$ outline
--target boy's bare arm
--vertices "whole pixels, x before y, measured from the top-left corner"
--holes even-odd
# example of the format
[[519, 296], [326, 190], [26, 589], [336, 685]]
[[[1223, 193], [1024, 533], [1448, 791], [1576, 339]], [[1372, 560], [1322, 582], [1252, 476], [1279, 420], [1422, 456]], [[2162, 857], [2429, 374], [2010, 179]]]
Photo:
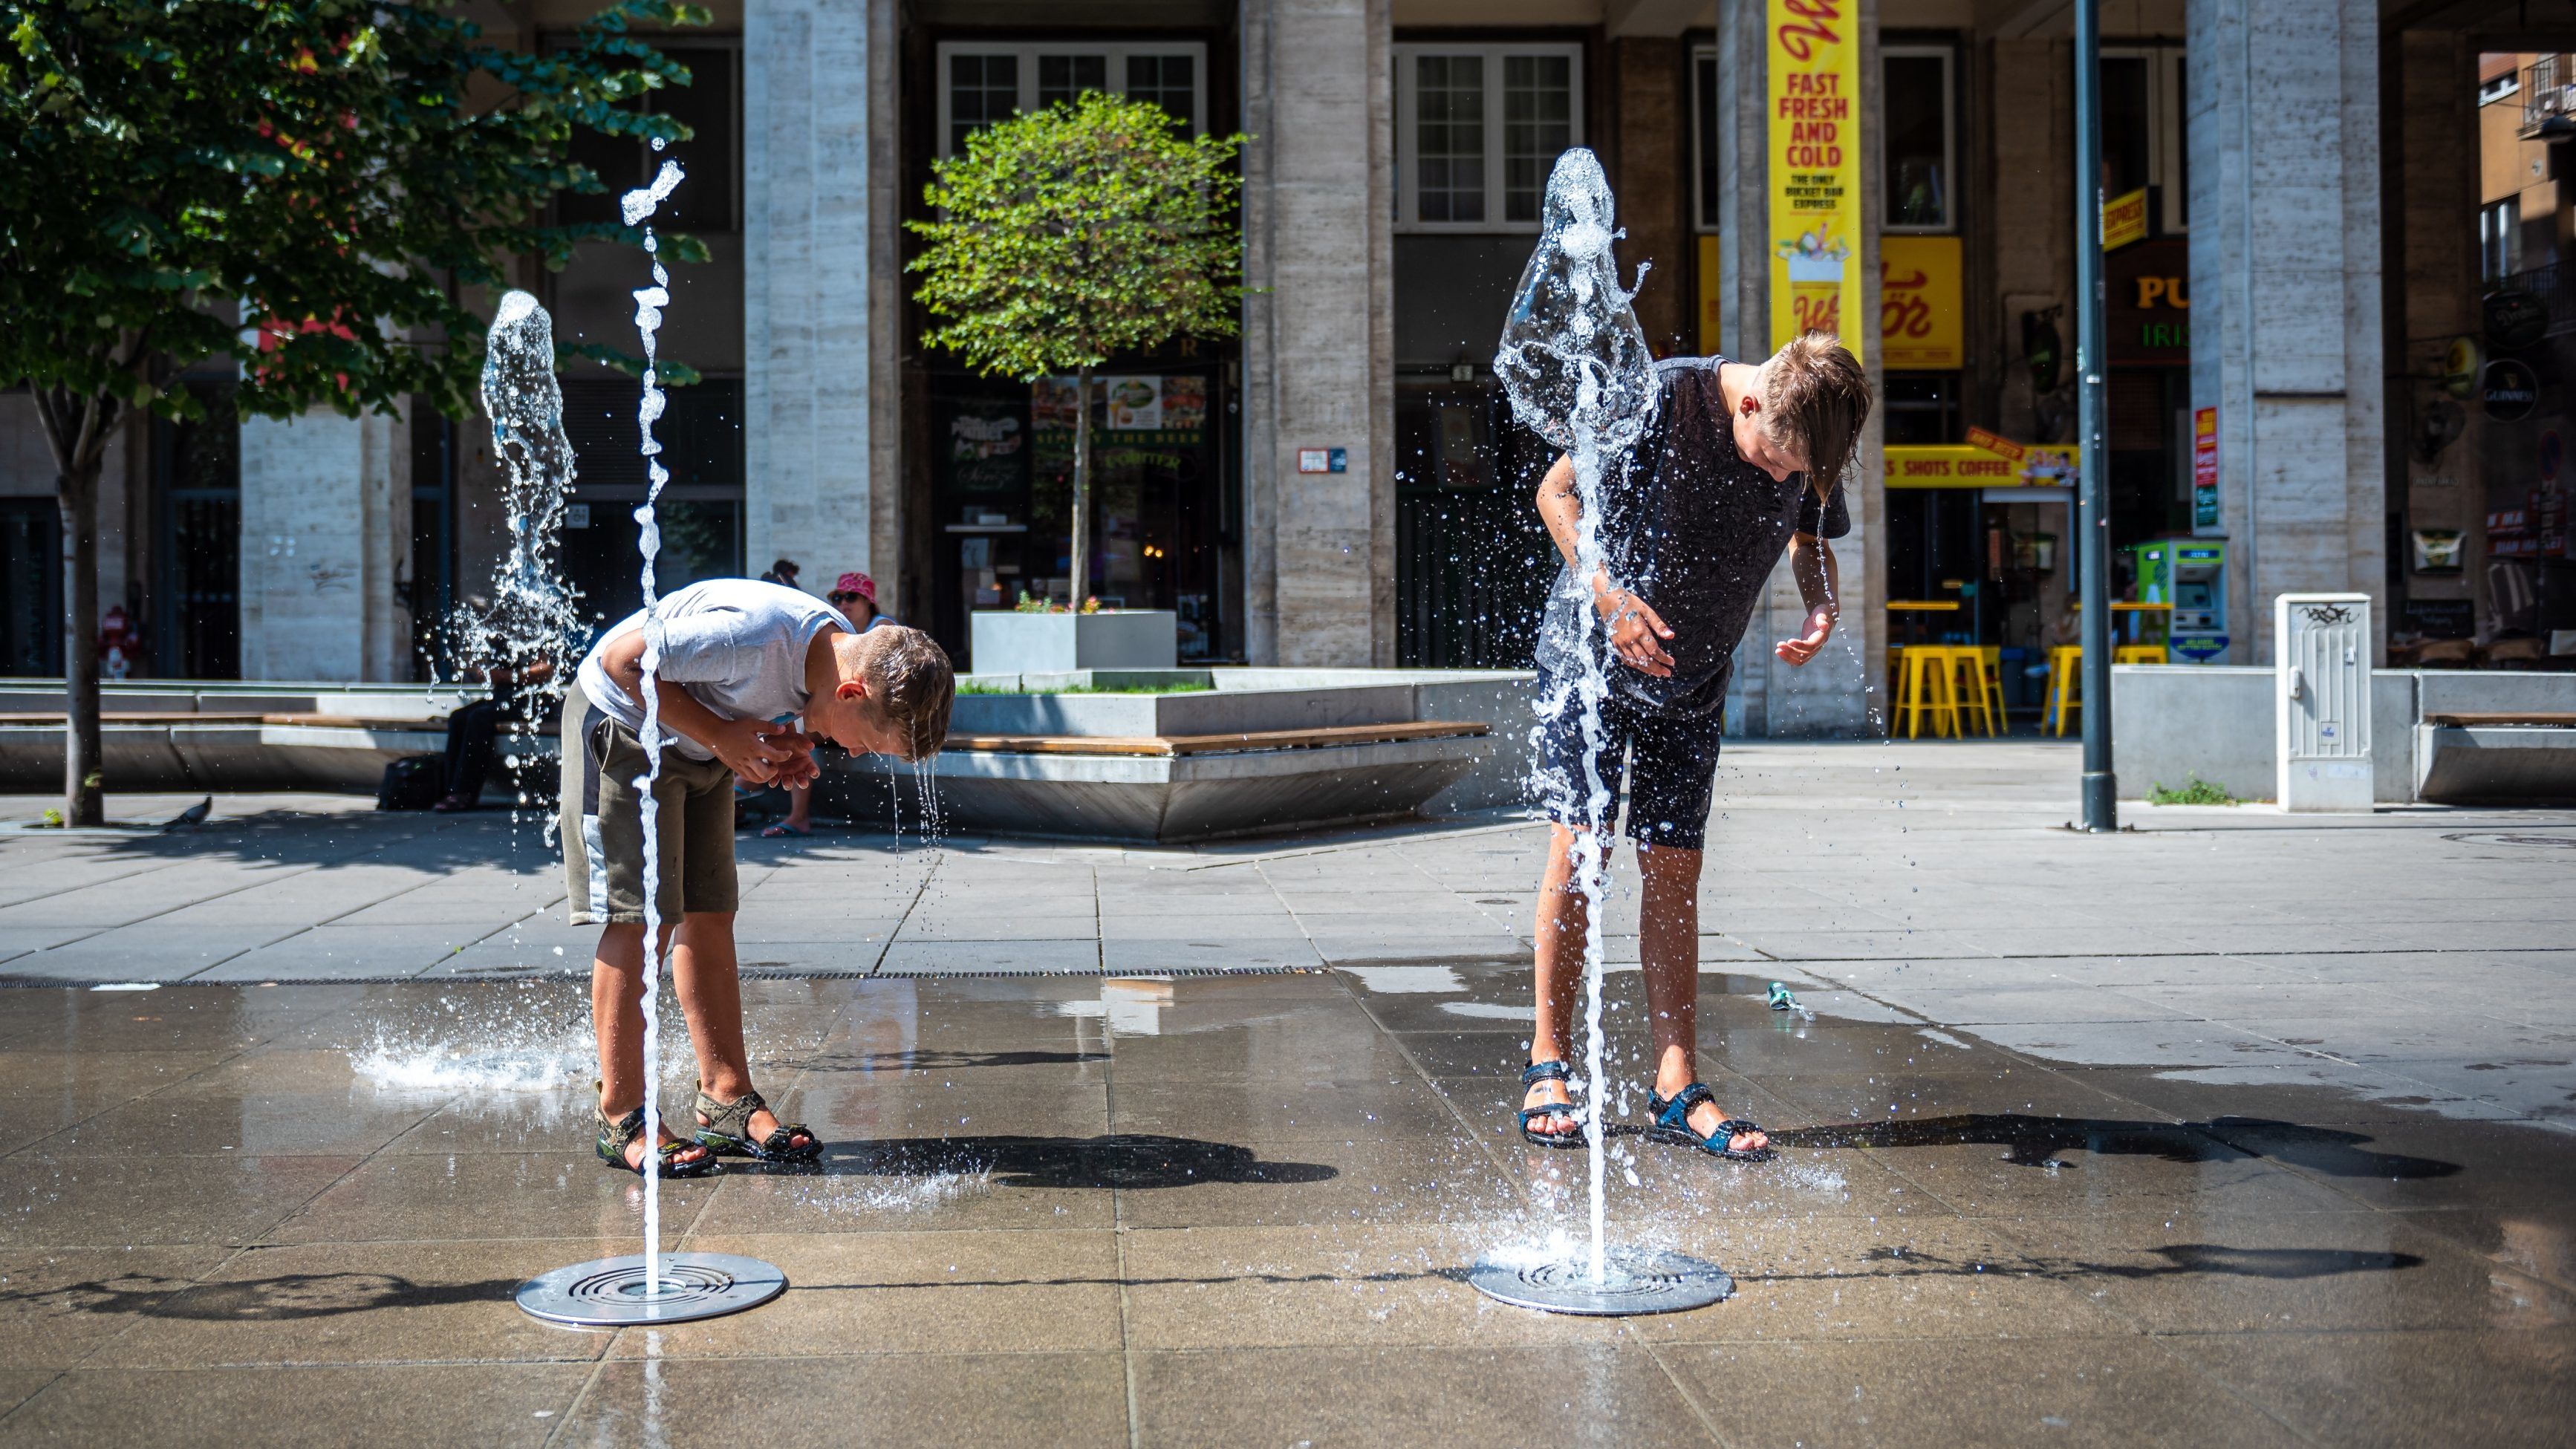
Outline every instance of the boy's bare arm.
[[[1596, 569], [1591, 580], [1595, 607], [1607, 622], [1613, 649], [1622, 661], [1654, 677], [1669, 677], [1673, 660], [1660, 641], [1672, 638], [1674, 634], [1645, 602], [1610, 578], [1605, 569]], [[1578, 567], [1581, 502], [1570, 456], [1561, 455], [1542, 478], [1537, 497], [1537, 508], [1568, 567]]]
[[1830, 544], [1814, 534], [1793, 534], [1788, 556], [1807, 611], [1806, 633], [1799, 638], [1780, 641], [1774, 647], [1778, 657], [1796, 666], [1810, 661], [1823, 649], [1838, 621], [1838, 577], [1836, 560]]
[[[754, 784], [771, 783], [799, 751], [770, 737], [778, 730], [764, 720], [723, 720], [672, 681], [656, 679], [660, 722], [709, 750], [741, 779]], [[641, 630], [612, 640], [600, 658], [610, 678], [642, 708], [644, 638]]]

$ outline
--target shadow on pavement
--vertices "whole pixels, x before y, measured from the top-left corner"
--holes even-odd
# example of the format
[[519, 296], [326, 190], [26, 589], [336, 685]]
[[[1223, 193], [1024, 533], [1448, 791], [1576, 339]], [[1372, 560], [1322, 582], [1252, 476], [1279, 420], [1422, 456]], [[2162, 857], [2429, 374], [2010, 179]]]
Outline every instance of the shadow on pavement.
[[1870, 1147], [1893, 1148], [1969, 1144], [1995, 1144], [2007, 1149], [2005, 1161], [2021, 1166], [2050, 1167], [2057, 1153], [2079, 1149], [2101, 1155], [2141, 1155], [2184, 1164], [2241, 1156], [2266, 1157], [2332, 1176], [2419, 1179], [2453, 1176], [2462, 1170], [2458, 1163], [2364, 1150], [2368, 1134], [2264, 1119], [2225, 1117], [2202, 1123], [2167, 1123], [2004, 1114], [1960, 1114], [1951, 1116], [1789, 1129], [1769, 1133], [1775, 1144], [1812, 1148]]
[[1043, 1189], [1156, 1189], [1208, 1184], [1299, 1185], [1337, 1178], [1338, 1170], [1325, 1164], [1261, 1160], [1252, 1149], [1230, 1144], [1156, 1135], [1117, 1134], [1088, 1138], [981, 1136], [831, 1143], [818, 1168], [835, 1173], [894, 1176], [940, 1173], [989, 1174], [995, 1186]]

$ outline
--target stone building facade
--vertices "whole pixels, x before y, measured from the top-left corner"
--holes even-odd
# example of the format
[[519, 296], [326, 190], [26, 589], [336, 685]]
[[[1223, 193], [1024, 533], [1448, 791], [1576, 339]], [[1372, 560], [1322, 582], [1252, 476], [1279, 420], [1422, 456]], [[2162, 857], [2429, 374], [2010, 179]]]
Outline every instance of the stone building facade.
[[[1534, 238], [1533, 181], [1565, 144], [1598, 150], [1620, 196], [1624, 265], [1650, 264], [1636, 307], [1659, 352], [1760, 355], [1771, 332], [1765, 228], [1765, 5], [1721, 0], [755, 0], [673, 40], [702, 83], [662, 102], [699, 128], [680, 205], [713, 259], [678, 270], [663, 348], [706, 378], [674, 394], [671, 579], [800, 563], [809, 590], [847, 569], [874, 574], [884, 608], [964, 649], [966, 614], [1062, 585], [1066, 403], [1049, 384], [979, 377], [929, 348], [903, 272], [930, 167], [981, 120], [1096, 86], [1158, 100], [1197, 133], [1244, 133], [1242, 331], [1112, 362], [1092, 578], [1110, 601], [1176, 610], [1187, 658], [1301, 665], [1516, 665], [1552, 561], [1528, 503], [1544, 454], [1501, 407], [1489, 364], [1502, 309]], [[2269, 596], [2287, 590], [2367, 590], [2401, 644], [2463, 602], [2472, 632], [2496, 632], [2476, 536], [2464, 571], [2413, 570], [2413, 529], [2476, 533], [2504, 473], [2474, 399], [2455, 451], [2415, 456], [2446, 346], [2480, 331], [2479, 57], [2546, 49], [2509, 5], [2414, 6], [2390, 22], [2363, 0], [2105, 0], [2106, 193], [2130, 199], [2135, 230], [2110, 257], [2113, 542], [2199, 537], [2225, 546], [2224, 663], [2268, 662]], [[2020, 704], [2049, 644], [2070, 636], [2075, 526], [2060, 478], [1996, 467], [1916, 487], [1983, 439], [2049, 456], [2073, 440], [2073, 166], [2071, 13], [2062, 0], [1834, 0], [1862, 41], [1862, 347], [1885, 399], [1854, 478], [1854, 535], [1841, 545], [1845, 645], [1803, 671], [1772, 659], [1801, 610], [1784, 570], [1740, 656], [1733, 723], [1751, 734], [1864, 734], [1883, 729], [1887, 649], [1912, 639], [2000, 646]], [[424, 626], [473, 592], [499, 552], [494, 479], [480, 425], [412, 415], [191, 430], [135, 424], [112, 465], [103, 599], [128, 602], [150, 641], [147, 672], [408, 679]], [[631, 601], [633, 383], [579, 368], [565, 375], [584, 479], [566, 557], [603, 614]], [[0, 534], [10, 600], [42, 598], [47, 473], [23, 397], [0, 400]], [[628, 347], [640, 258], [600, 249], [554, 277], [528, 272], [565, 338]], [[536, 45], [580, 15], [568, 0], [476, 8], [489, 29]], [[12, 670], [45, 668], [43, 630], [17, 629]], [[641, 156], [595, 154], [603, 173], [640, 175]]]

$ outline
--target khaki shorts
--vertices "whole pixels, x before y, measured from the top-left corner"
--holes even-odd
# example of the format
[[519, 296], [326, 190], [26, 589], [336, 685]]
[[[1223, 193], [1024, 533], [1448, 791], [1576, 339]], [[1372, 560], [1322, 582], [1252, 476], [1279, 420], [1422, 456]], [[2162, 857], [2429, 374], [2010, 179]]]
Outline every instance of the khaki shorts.
[[[644, 924], [643, 834], [638, 781], [648, 760], [634, 730], [595, 710], [577, 684], [567, 692], [560, 736], [562, 777], [561, 833], [567, 879], [569, 918], [572, 924]], [[663, 922], [674, 925], [685, 912], [736, 912], [739, 900], [734, 847], [734, 774], [720, 762], [695, 760], [666, 745], [656, 790], [659, 869], [658, 911]]]

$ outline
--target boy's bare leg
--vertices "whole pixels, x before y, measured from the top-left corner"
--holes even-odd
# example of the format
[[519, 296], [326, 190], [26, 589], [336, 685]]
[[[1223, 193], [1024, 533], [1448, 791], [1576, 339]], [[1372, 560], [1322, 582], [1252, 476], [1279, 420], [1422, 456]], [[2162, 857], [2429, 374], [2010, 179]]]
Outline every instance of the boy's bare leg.
[[[1535, 930], [1535, 1016], [1530, 1061], [1571, 1060], [1572, 1025], [1576, 1015], [1583, 968], [1584, 941], [1588, 923], [1588, 903], [1575, 884], [1571, 850], [1579, 832], [1560, 823], [1551, 827], [1550, 850], [1540, 889]], [[1523, 1104], [1527, 1108], [1571, 1102], [1567, 1082], [1543, 1081], [1530, 1085]], [[1581, 1127], [1560, 1115], [1532, 1119], [1531, 1130], [1542, 1135], [1579, 1132]]]
[[[606, 925], [595, 954], [593, 981], [593, 1017], [601, 1075], [600, 1111], [614, 1120], [642, 1105], [648, 1086], [644, 1059], [642, 1002], [645, 928], [641, 923]], [[705, 1149], [692, 1141], [677, 1157], [681, 1162], [694, 1162], [708, 1155]], [[645, 1148], [640, 1137], [626, 1152], [629, 1166], [640, 1166]], [[665, 1119], [659, 1140], [666, 1143], [679, 1140]]]
[[[673, 955], [673, 975], [697, 1059], [701, 1089], [720, 1102], [733, 1102], [752, 1089], [743, 1026], [733, 912], [687, 912], [683, 918]], [[762, 1109], [749, 1118], [749, 1136], [763, 1142], [782, 1125], [772, 1113]]]
[[[1666, 846], [1644, 846], [1638, 851], [1642, 879], [1640, 950], [1656, 1064], [1655, 1094], [1668, 1099], [1696, 1080], [1697, 890], [1705, 852]], [[1689, 1114], [1690, 1127], [1703, 1136], [1713, 1133], [1726, 1116], [1715, 1103], [1702, 1103]], [[1746, 1152], [1767, 1145], [1767, 1137], [1759, 1132], [1734, 1135], [1728, 1145]]]

